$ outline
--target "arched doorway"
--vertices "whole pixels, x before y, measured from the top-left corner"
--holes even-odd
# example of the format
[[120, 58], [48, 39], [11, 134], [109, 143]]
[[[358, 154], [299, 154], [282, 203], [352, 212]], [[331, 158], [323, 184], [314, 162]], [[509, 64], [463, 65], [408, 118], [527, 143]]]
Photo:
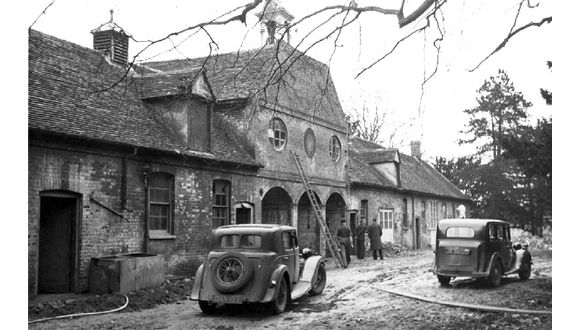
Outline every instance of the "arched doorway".
[[274, 187], [265, 194], [262, 201], [262, 224], [271, 224], [292, 225], [291, 220], [292, 199], [288, 193], [282, 188], [278, 187]]
[[[314, 251], [320, 252], [320, 236], [319, 225], [313, 208], [306, 192], [304, 192], [300, 198], [298, 204], [298, 240], [300, 249], [307, 247]], [[321, 202], [319, 196], [314, 192], [317, 201], [320, 206]]]
[[335, 235], [342, 219], [346, 219], [346, 204], [342, 196], [338, 193], [331, 194], [326, 203], [326, 221], [329, 228], [332, 234]]

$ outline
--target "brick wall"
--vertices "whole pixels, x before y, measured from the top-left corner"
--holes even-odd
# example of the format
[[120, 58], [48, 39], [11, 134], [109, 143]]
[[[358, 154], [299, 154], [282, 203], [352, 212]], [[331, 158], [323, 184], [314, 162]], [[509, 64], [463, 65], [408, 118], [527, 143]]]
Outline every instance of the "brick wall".
[[[420, 244], [420, 248], [431, 248], [433, 235], [435, 229], [428, 227], [433, 216], [430, 210], [430, 203], [432, 202], [439, 207], [439, 218], [443, 218], [441, 211], [443, 204], [447, 205], [448, 217], [454, 216], [451, 211], [453, 206], [457, 207], [462, 203], [441, 198], [426, 197], [393, 191], [368, 187], [355, 186], [351, 189], [350, 196], [351, 197], [350, 204], [352, 209], [359, 209], [361, 200], [368, 200], [368, 213], [369, 224], [375, 216], [378, 222], [379, 218], [378, 212], [380, 208], [394, 209], [394, 243], [402, 245], [410, 248], [416, 248], [415, 237], [416, 233], [415, 218], [419, 218]], [[407, 225], [405, 226], [403, 222], [403, 199], [407, 199]], [[426, 210], [424, 219], [421, 213], [421, 201], [425, 201]]]
[[[238, 200], [259, 204], [259, 196], [254, 186], [255, 180], [244, 173], [238, 174], [214, 166], [212, 171], [197, 164], [187, 168], [183, 162], [173, 164], [169, 161], [161, 163], [150, 160], [139, 160], [129, 159], [127, 163], [127, 200], [126, 209], [122, 210], [121, 195], [123, 156], [107, 156], [102, 154], [61, 150], [50, 147], [30, 146], [29, 154], [29, 295], [36, 295], [38, 255], [40, 207], [40, 193], [44, 191], [57, 190], [80, 194], [81, 204], [78, 255], [79, 260], [78, 275], [78, 291], [87, 290], [90, 258], [109, 255], [142, 252], [164, 254], [168, 273], [191, 276], [207, 254], [211, 229], [212, 184], [214, 179], [224, 179], [232, 182], [231, 211], [233, 220], [235, 213], [233, 206]], [[145, 217], [146, 197], [145, 174], [148, 170], [172, 173], [175, 179], [174, 238], [160, 240], [145, 240]]]

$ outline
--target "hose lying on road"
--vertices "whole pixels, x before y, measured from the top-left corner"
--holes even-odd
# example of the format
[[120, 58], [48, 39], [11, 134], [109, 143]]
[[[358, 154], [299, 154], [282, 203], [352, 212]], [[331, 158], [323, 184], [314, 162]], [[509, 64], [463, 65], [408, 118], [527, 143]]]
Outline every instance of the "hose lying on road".
[[36, 323], [56, 319], [67, 318], [84, 316], [95, 315], [106, 314], [116, 312], [121, 310], [127, 307], [129, 302], [129, 299], [126, 295], [122, 295], [125, 297], [126, 301], [124, 305], [116, 309], [105, 311], [96, 312], [80, 313], [65, 315], [53, 317], [44, 318], [31, 321], [28, 322], [28, 324]]
[[399, 292], [391, 290], [376, 288], [379, 290], [390, 294], [402, 296], [422, 301], [443, 305], [455, 307], [460, 307], [468, 309], [483, 311], [500, 312], [505, 312], [527, 314], [552, 314], [552, 311], [533, 310], [517, 309], [497, 307], [492, 306], [478, 305], [441, 301], [434, 299], [420, 296], [412, 294]]

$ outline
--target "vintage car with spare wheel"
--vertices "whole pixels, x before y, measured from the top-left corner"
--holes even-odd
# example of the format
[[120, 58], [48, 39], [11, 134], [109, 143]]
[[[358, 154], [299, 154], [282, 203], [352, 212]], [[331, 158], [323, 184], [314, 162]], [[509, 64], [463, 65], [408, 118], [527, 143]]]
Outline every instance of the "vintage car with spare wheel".
[[522, 281], [529, 279], [531, 272], [532, 258], [530, 253], [518, 243], [512, 245], [510, 227], [509, 223], [501, 220], [483, 219], [445, 219], [439, 221], [436, 236], [435, 256], [432, 269], [441, 285], [449, 285], [451, 279], [459, 277], [486, 278], [492, 286], [496, 287], [501, 284], [502, 276], [517, 273]]
[[274, 314], [282, 313], [286, 308], [288, 302], [308, 294], [317, 295], [322, 293], [326, 284], [326, 271], [325, 264], [321, 256], [312, 254], [307, 248], [301, 255], [299, 252], [296, 229], [289, 226], [256, 224], [222, 226], [213, 231], [211, 249], [204, 263], [197, 269], [190, 299], [198, 302], [203, 313], [213, 314], [219, 305], [254, 303], [266, 303]]

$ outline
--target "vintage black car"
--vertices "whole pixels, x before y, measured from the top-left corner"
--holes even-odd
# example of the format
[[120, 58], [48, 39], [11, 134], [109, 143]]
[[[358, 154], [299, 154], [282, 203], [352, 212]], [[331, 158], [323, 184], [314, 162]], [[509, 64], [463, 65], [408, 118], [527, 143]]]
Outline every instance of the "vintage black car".
[[526, 280], [530, 278], [532, 264], [531, 255], [526, 249], [522, 249], [520, 244], [512, 245], [510, 227], [509, 223], [501, 220], [479, 219], [445, 219], [439, 221], [437, 231], [435, 257], [433, 269], [441, 285], [448, 285], [453, 277], [465, 277], [487, 278], [494, 287], [500, 286], [503, 275], [518, 273], [521, 280]]
[[198, 301], [202, 312], [212, 314], [218, 305], [253, 303], [267, 303], [275, 314], [283, 313], [288, 301], [299, 298], [307, 293], [317, 295], [322, 293], [326, 284], [326, 268], [321, 256], [308, 254], [300, 255], [297, 240], [296, 229], [289, 226], [253, 224], [222, 226], [213, 231], [212, 247], [204, 264], [197, 269], [190, 299]]

